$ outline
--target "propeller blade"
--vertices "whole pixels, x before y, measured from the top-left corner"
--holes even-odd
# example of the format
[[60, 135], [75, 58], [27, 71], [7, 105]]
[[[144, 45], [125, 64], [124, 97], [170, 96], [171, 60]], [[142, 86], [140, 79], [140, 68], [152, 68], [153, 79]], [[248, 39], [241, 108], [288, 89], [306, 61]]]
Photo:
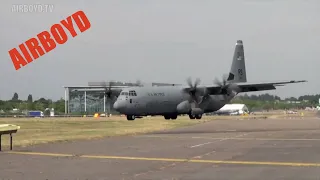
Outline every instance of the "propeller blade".
[[138, 79], [136, 82], [137, 87], [138, 86], [142, 86], [142, 84], [141, 80]]
[[191, 77], [190, 77], [186, 79], [187, 83], [190, 88], [189, 88], [183, 91], [188, 94], [189, 94], [189, 98], [188, 99], [189, 103], [191, 103], [192, 107], [196, 106], [197, 107], [199, 106], [199, 102], [201, 101], [199, 94], [204, 94], [206, 90], [202, 88], [198, 88], [199, 85], [201, 81], [198, 77], [193, 84]]
[[229, 90], [232, 91], [236, 92], [237, 93], [241, 91], [241, 89], [238, 85], [234, 84], [230, 84], [229, 86]]
[[223, 83], [220, 83], [222, 82], [217, 79], [219, 78], [215, 78], [213, 82], [215, 85], [219, 86], [223, 86]]
[[223, 78], [223, 85], [227, 85], [227, 83], [228, 75], [226, 74], [224, 74], [222, 78]]
[[201, 81], [198, 77], [195, 82], [194, 87], [195, 89], [200, 83]]
[[192, 81], [190, 76], [187, 80], [187, 84], [192, 88], [193, 86]]
[[107, 84], [105, 81], [101, 83], [101, 87], [102, 85], [105, 90], [104, 94], [108, 97], [106, 98], [111, 98], [112, 94], [112, 90], [111, 90], [113, 83], [113, 81], [111, 81]]

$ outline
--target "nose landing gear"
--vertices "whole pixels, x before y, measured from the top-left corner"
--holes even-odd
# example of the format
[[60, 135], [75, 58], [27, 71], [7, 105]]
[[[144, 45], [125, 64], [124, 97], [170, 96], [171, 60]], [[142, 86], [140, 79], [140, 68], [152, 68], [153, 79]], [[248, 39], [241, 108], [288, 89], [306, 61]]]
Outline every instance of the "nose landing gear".
[[192, 119], [201, 119], [202, 118], [202, 114], [198, 114], [194, 115], [193, 114], [189, 114], [189, 118]]
[[135, 115], [127, 115], [127, 120], [131, 121], [135, 120]]

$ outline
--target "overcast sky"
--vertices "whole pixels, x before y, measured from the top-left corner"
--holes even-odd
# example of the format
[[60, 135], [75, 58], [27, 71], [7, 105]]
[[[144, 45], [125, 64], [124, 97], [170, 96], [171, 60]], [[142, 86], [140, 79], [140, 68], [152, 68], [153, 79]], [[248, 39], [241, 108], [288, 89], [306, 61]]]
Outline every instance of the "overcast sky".
[[[87, 85], [89, 81], [102, 81], [115, 80], [133, 82], [139, 79], [143, 82], [158, 82], [185, 83], [186, 77], [201, 78], [203, 84], [211, 84], [215, 77], [221, 78], [224, 73], [229, 73], [235, 44], [238, 39], [243, 40], [246, 60], [247, 76], [248, 82], [254, 82], [292, 80], [307, 79], [309, 83], [287, 85], [269, 93], [285, 97], [320, 93], [319, 69], [320, 35], [320, 0], [162, 0], [92, 0], [88, 1], [80, 0], [44, 0], [40, 1], [26, 0], [2, 0], [0, 4], [0, 18], [1, 22], [0, 35], [0, 57], [1, 61], [0, 70], [0, 99], [10, 99], [16, 91], [21, 99], [26, 99], [30, 92], [35, 98], [43, 97], [57, 99], [64, 96], [64, 90], [62, 86]], [[52, 25], [61, 21], [79, 10], [84, 10], [91, 23], [91, 28], [48, 53], [17, 71], [15, 69], [9, 56], [8, 51], [45, 30], [49, 30]], [[12, 12], [12, 4], [34, 4], [38, 2], [54, 5], [53, 12], [41, 13], [34, 13]]]

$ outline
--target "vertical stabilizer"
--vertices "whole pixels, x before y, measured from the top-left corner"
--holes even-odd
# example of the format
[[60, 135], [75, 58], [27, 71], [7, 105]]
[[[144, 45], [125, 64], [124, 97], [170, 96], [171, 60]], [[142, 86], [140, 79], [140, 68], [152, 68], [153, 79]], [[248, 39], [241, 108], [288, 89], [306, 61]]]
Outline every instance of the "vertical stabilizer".
[[228, 82], [233, 83], [247, 82], [246, 73], [245, 63], [244, 50], [243, 44], [242, 40], [238, 40], [236, 44], [234, 54], [232, 63], [228, 78]]

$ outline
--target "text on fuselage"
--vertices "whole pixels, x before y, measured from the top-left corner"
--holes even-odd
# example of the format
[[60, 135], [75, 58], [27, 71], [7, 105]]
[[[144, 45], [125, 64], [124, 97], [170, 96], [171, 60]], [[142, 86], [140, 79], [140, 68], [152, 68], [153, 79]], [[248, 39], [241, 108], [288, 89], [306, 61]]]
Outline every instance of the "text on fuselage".
[[148, 93], [148, 96], [165, 96], [165, 94], [163, 93]]

